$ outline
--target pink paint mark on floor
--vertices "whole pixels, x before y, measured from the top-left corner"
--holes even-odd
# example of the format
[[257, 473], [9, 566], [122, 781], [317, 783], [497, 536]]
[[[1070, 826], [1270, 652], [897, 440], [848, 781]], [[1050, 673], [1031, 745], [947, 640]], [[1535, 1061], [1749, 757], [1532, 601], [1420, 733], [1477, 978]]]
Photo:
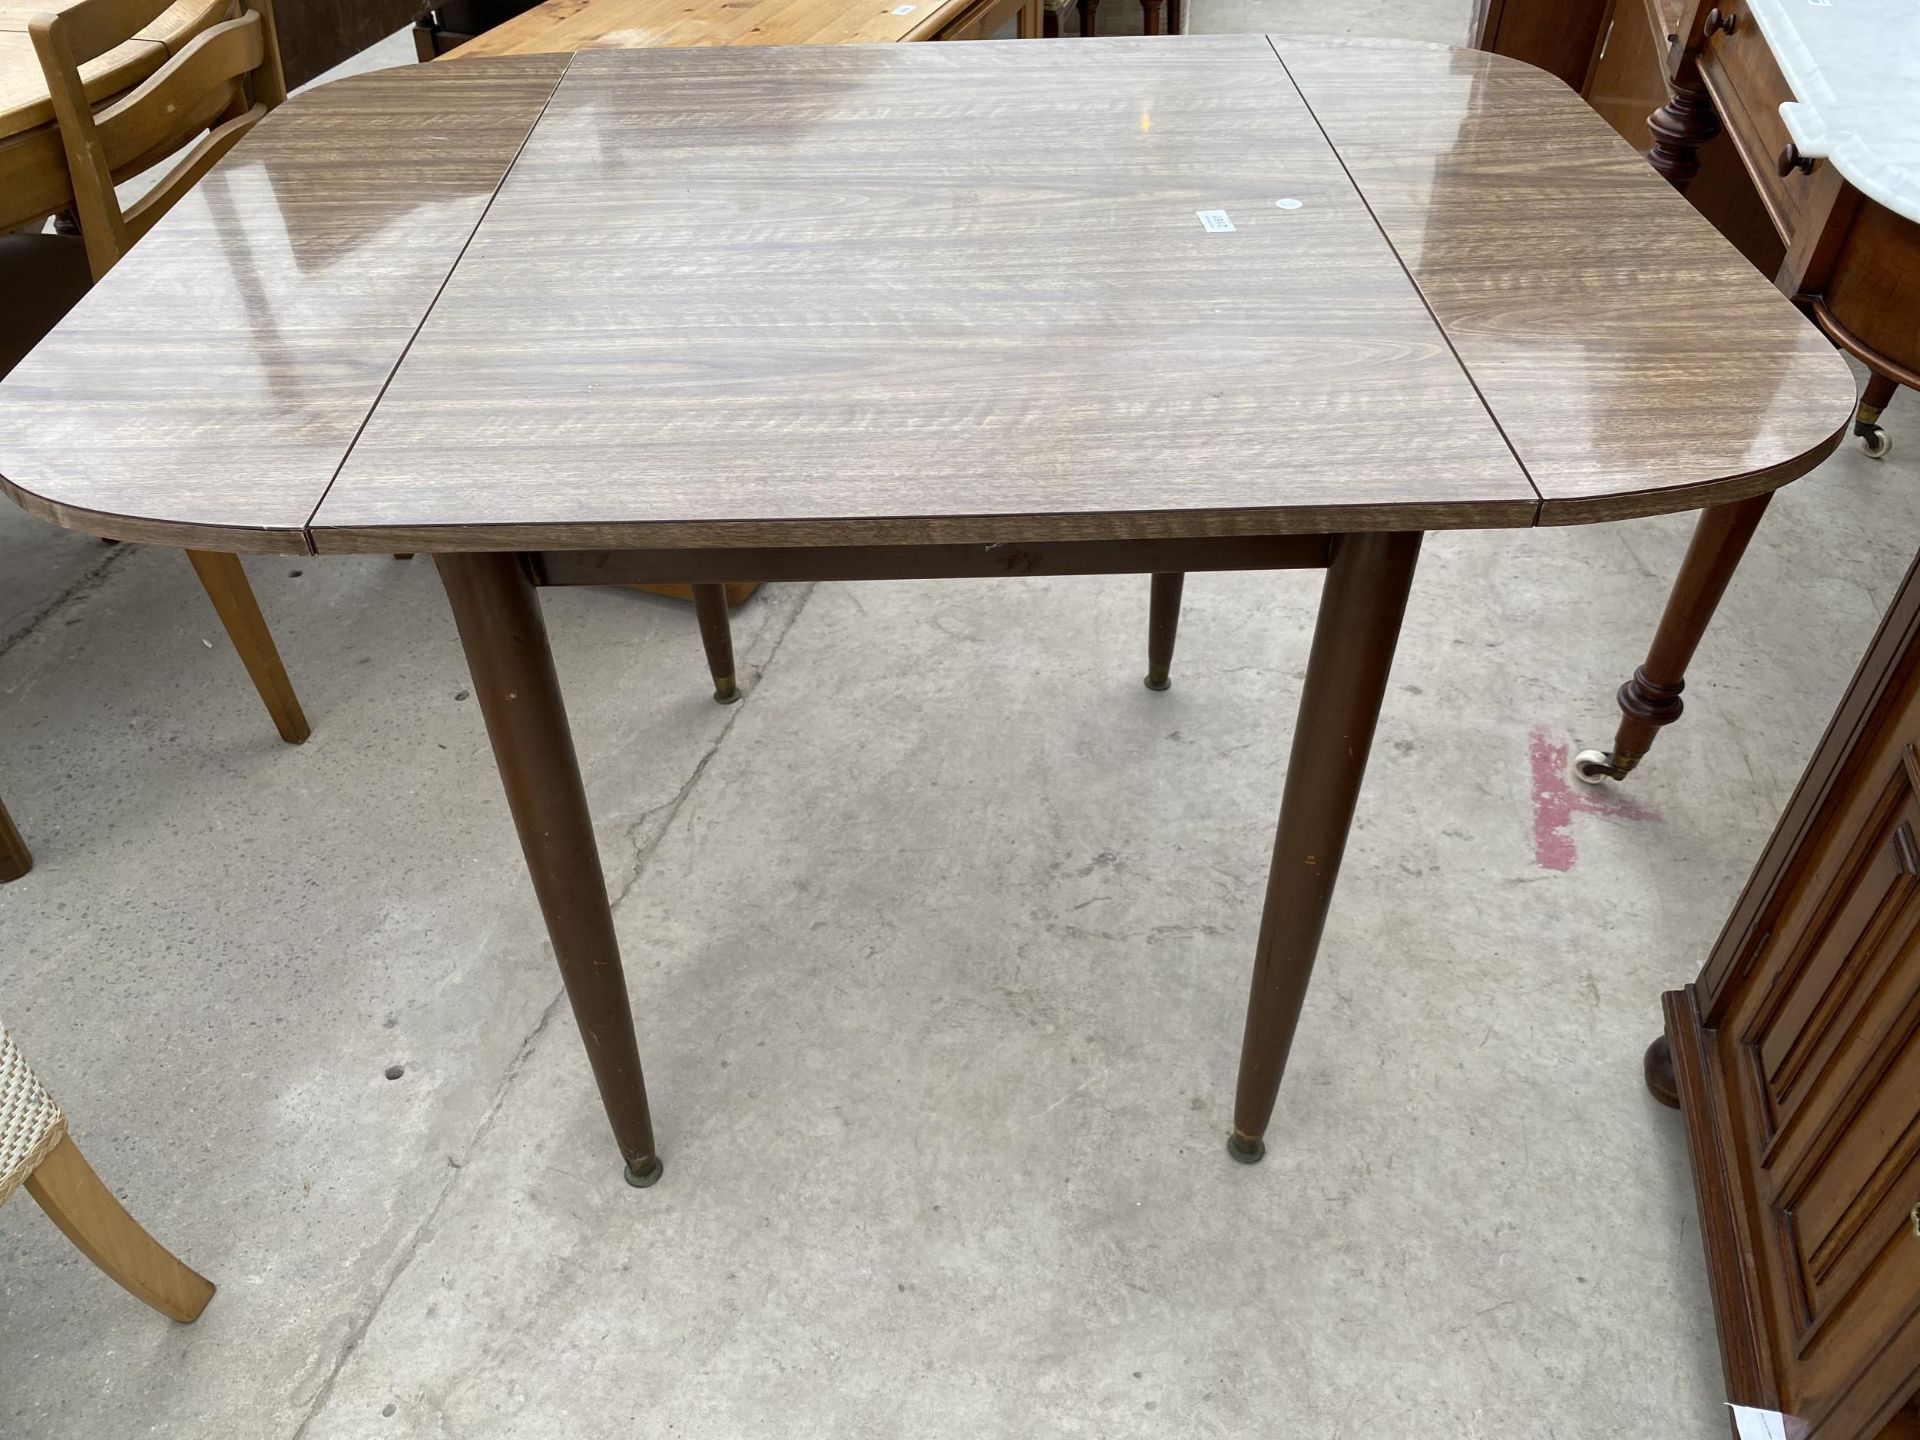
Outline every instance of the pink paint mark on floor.
[[1569, 745], [1554, 743], [1546, 729], [1537, 727], [1530, 732], [1529, 747], [1533, 788], [1533, 839], [1536, 864], [1545, 869], [1563, 872], [1572, 870], [1578, 855], [1570, 824], [1575, 814], [1595, 814], [1642, 822], [1658, 822], [1659, 815], [1606, 782], [1599, 786], [1588, 786], [1571, 778], [1569, 770]]

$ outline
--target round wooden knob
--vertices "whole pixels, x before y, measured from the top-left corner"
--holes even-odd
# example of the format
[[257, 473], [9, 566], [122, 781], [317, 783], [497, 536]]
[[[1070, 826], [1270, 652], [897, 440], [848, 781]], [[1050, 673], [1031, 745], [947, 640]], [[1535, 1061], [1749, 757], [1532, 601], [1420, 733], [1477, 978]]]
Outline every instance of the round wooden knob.
[[1705, 35], [1710, 36], [1717, 31], [1729, 34], [1734, 33], [1737, 25], [1737, 14], [1730, 11], [1724, 15], [1716, 6], [1708, 11], [1705, 21]]
[[1779, 175], [1784, 178], [1796, 170], [1803, 174], [1810, 174], [1815, 162], [1813, 158], [1801, 155], [1794, 144], [1790, 142], [1780, 152], [1777, 163]]

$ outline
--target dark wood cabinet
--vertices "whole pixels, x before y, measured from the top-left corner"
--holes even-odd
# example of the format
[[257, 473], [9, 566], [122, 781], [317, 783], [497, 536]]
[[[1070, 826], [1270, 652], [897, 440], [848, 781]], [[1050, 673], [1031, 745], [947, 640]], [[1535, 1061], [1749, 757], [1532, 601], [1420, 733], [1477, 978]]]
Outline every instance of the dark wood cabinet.
[[278, 0], [274, 8], [283, 66], [289, 87], [300, 85], [407, 26], [427, 11], [433, 0]]
[[1903, 1440], [1920, 1433], [1913, 1406], [1920, 1387], [1920, 566], [1915, 564], [1695, 986], [1665, 996], [1666, 1035], [1648, 1061], [1657, 1093], [1670, 1074], [1685, 1119], [1730, 1400], [1785, 1412], [1805, 1424], [1807, 1440]]
[[1575, 90], [1581, 89], [1610, 0], [1558, 0], [1544, 5], [1535, 0], [1476, 0], [1471, 26], [1471, 45], [1480, 49], [1522, 58], [1555, 74]]

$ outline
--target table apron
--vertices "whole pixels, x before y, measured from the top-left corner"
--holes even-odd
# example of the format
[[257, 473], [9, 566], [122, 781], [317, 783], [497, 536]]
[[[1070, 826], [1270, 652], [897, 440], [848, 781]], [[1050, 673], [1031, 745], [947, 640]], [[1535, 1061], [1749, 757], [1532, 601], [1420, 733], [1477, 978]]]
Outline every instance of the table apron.
[[632, 549], [528, 552], [526, 558], [534, 583], [545, 586], [622, 585], [641, 583], [713, 583], [739, 581], [880, 580], [1325, 568], [1330, 562], [1334, 538], [1325, 534], [1257, 537], [1230, 536], [1165, 539], [1018, 542], [1014, 543], [684, 549]]

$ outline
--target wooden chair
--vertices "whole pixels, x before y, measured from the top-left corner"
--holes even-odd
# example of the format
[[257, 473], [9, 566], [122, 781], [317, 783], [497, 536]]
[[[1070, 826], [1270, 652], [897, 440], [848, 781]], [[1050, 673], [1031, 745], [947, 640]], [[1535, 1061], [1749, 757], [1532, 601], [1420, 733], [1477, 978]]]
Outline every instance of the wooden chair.
[[[38, 16], [29, 23], [66, 153], [81, 235], [15, 234], [0, 237], [0, 373], [10, 371], [104, 273], [254, 124], [286, 95], [268, 0], [238, 0], [236, 16], [196, 34], [145, 82], [95, 113], [86, 100], [78, 67], [129, 39], [167, 8], [168, 0], [82, 0], [58, 14]], [[284, 741], [301, 744], [311, 732], [237, 556], [190, 550], [188, 557]], [[178, 162], [135, 205], [121, 206], [114, 183], [142, 173], [185, 150]]]
[[86, 1257], [132, 1295], [176, 1321], [189, 1324], [199, 1316], [214, 1293], [214, 1285], [180, 1261], [137, 1224], [95, 1174], [67, 1132], [66, 1119], [0, 1025], [0, 1205], [23, 1185], [44, 1211]]

